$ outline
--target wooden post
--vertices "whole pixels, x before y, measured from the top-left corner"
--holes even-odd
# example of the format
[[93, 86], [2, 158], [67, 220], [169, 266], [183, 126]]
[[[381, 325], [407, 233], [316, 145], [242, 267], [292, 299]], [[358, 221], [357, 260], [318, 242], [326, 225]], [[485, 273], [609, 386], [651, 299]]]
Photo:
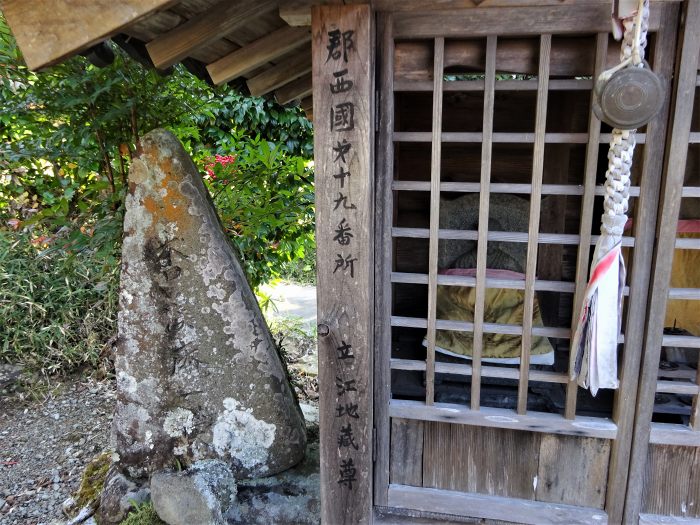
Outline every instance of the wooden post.
[[314, 6], [312, 13], [314, 128], [316, 215], [319, 357], [322, 523], [330, 524], [368, 523], [371, 518], [373, 433], [372, 394], [374, 272], [373, 239], [373, 48], [370, 7], [366, 5]]

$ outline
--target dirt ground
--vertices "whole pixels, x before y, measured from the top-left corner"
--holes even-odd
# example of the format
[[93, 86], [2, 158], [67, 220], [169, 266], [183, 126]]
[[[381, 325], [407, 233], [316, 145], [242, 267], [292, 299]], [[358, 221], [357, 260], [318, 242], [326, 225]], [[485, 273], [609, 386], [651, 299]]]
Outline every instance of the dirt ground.
[[64, 519], [61, 508], [62, 503], [78, 489], [84, 468], [91, 459], [109, 447], [110, 428], [115, 399], [114, 382], [108, 380], [100, 381], [72, 379], [53, 385], [45, 400], [38, 402], [23, 402], [14, 397], [0, 397], [0, 525], [45, 525], [61, 523]]

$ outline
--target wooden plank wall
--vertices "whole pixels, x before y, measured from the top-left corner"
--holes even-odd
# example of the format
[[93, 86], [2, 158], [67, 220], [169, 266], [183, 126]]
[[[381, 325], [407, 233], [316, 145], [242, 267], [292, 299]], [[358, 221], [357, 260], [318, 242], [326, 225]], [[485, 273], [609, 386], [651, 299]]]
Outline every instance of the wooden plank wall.
[[422, 486], [423, 474], [423, 451], [424, 429], [425, 424], [423, 421], [397, 418], [391, 418], [391, 461], [390, 483], [417, 486]]
[[552, 503], [559, 503], [604, 509], [611, 441], [605, 439], [560, 435], [402, 419], [394, 418], [392, 422], [391, 445], [391, 483], [523, 499]]
[[370, 522], [372, 513], [372, 460], [373, 454], [372, 373], [374, 273], [373, 243], [373, 48], [369, 6], [315, 6], [312, 17], [314, 111], [323, 117], [316, 120], [314, 137], [316, 196], [317, 277], [319, 290], [325, 291], [318, 296], [318, 347], [320, 396], [321, 514], [323, 524], [360, 524]]
[[700, 450], [696, 447], [671, 446], [667, 445], [650, 445], [647, 458], [647, 463], [644, 478], [644, 487], [642, 512], [650, 514], [689, 517], [700, 517], [700, 475]]

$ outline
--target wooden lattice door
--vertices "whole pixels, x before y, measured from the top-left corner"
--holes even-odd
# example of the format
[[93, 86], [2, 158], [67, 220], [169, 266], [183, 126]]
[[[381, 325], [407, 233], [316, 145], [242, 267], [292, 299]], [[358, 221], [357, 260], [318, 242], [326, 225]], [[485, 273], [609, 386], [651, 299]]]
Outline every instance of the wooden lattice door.
[[[570, 380], [572, 320], [580, 303], [599, 226], [609, 131], [590, 111], [593, 82], [599, 72], [619, 62], [619, 44], [609, 38], [609, 5], [572, 3], [566, 6], [466, 9], [458, 11], [380, 13], [378, 18], [380, 115], [377, 151], [375, 365], [375, 423], [377, 439], [374, 496], [377, 507], [430, 514], [444, 514], [529, 523], [616, 523], [622, 520], [630, 452], [669, 105], [669, 95], [660, 114], [638, 133], [630, 208], [631, 224], [623, 240], [628, 271], [620, 354], [620, 390], [591, 396]], [[673, 69], [679, 4], [662, 3], [652, 5], [647, 56], [668, 89]]]

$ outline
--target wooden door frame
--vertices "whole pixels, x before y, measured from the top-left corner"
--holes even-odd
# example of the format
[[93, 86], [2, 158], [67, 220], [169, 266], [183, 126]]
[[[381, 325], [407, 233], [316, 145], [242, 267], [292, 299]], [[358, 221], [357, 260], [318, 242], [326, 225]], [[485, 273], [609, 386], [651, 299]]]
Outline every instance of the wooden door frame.
[[389, 14], [382, 12], [377, 14], [376, 32], [377, 52], [377, 89], [378, 125], [376, 137], [375, 176], [375, 258], [377, 271], [375, 275], [375, 317], [374, 403], [375, 454], [374, 473], [374, 506], [388, 507], [388, 499], [390, 447], [390, 426], [389, 409], [391, 382], [390, 351], [387, 357], [382, 350], [391, 347], [391, 331], [387, 329], [381, 320], [391, 315], [392, 286], [389, 273], [391, 266], [380, 261], [381, 254], [389, 253], [393, 242], [390, 231], [393, 219], [393, 197], [391, 188], [394, 166], [394, 150], [391, 135], [394, 123], [393, 92], [393, 57], [394, 51], [392, 33], [393, 17]]
[[[378, 13], [377, 33], [378, 51], [379, 126], [377, 140], [376, 177], [376, 212], [375, 247], [377, 266], [375, 285], [375, 403], [376, 452], [374, 504], [381, 508], [389, 506], [390, 417], [389, 413], [391, 365], [390, 360], [391, 330], [385, 323], [391, 314], [391, 261], [387, 261], [385, 255], [392, 244], [391, 229], [393, 209], [391, 182], [393, 178], [393, 142], [391, 138], [393, 127], [393, 45], [394, 37], [413, 38], [486, 36], [507, 19], [506, 8], [475, 8], [449, 12], [449, 18], [439, 17], [446, 12], [400, 13]], [[659, 195], [670, 98], [670, 81], [673, 70], [673, 60], [665, 60], [654, 68], [667, 89], [664, 106], [658, 117], [648, 126], [642, 177], [643, 183], [638, 200], [635, 223], [636, 237], [630, 281], [634, 284], [629, 301], [629, 312], [625, 327], [626, 338], [621, 371], [621, 386], [615, 397], [613, 420], [618, 426], [612, 445], [606, 503], [609, 522], [621, 523], [625, 500], [638, 377], [641, 359], [641, 350], [651, 268], [657, 209], [655, 202]], [[510, 30], [512, 34], [539, 34], [544, 32], [577, 32], [588, 23], [592, 28], [585, 33], [608, 33], [607, 19], [591, 13], [591, 3], [558, 7], [508, 8], [511, 13], [517, 13], [524, 24]], [[653, 3], [653, 29], [657, 31], [655, 55], [674, 56], [678, 11], [678, 3]], [[471, 33], [464, 31], [477, 16], [490, 22], [478, 24]], [[564, 31], [552, 24], [552, 19], [567, 25]], [[468, 424], [478, 424], [478, 418], [462, 421]]]
[[[685, 6], [685, 25], [679, 49], [673, 96], [674, 107], [664, 167], [663, 190], [660, 194], [657, 244], [654, 255], [654, 266], [644, 344], [644, 357], [640, 374], [634, 430], [624, 517], [624, 523], [636, 523], [642, 509], [645, 472], [651, 438], [652, 420], [660, 357], [664, 334], [664, 322], [676, 241], [676, 227], [679, 215], [685, 175], [689, 141], [698, 74], [698, 59], [700, 55], [700, 0], [688, 0]], [[700, 447], [700, 431], [676, 431], [662, 437], [658, 442], [695, 447]]]

